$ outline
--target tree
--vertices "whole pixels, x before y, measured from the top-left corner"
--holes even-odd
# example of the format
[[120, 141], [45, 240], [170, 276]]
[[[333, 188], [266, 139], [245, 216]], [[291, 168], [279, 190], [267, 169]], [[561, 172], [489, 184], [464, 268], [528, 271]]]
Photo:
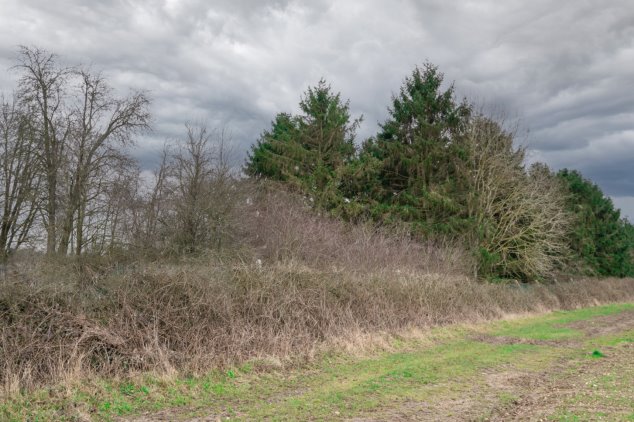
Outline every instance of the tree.
[[305, 152], [302, 147], [297, 141], [299, 137], [299, 119], [287, 113], [279, 113], [271, 124], [271, 130], [264, 131], [257, 143], [253, 145], [247, 159], [244, 172], [251, 176], [283, 181], [287, 181], [291, 177], [295, 177], [299, 171], [298, 163], [305, 159]]
[[131, 234], [126, 229], [128, 219], [137, 201], [140, 171], [135, 160], [120, 152], [109, 164], [103, 166], [87, 180], [80, 202], [80, 208], [75, 218], [75, 228], [72, 234], [74, 241], [74, 247], [73, 254], [80, 255], [84, 253], [102, 254], [125, 249], [131, 240]]
[[35, 131], [28, 109], [20, 108], [15, 99], [10, 102], [0, 97], [0, 263], [6, 261], [11, 251], [18, 248], [27, 241], [38, 211], [38, 192], [40, 179], [37, 169], [33, 164], [37, 155]]
[[239, 196], [235, 190], [236, 181], [230, 165], [230, 152], [227, 146], [227, 135], [225, 131], [209, 131], [205, 125], [188, 125], [186, 127], [186, 136], [176, 148], [165, 147], [162, 156], [161, 164], [155, 172], [155, 184], [145, 201], [145, 212], [140, 218], [144, 223], [138, 229], [141, 242], [148, 244], [161, 253], [189, 254], [202, 252], [206, 250], [221, 250], [232, 237], [236, 223], [234, 219], [234, 212]]
[[210, 225], [208, 221], [208, 208], [210, 198], [209, 191], [210, 187], [209, 183], [214, 173], [214, 152], [212, 148], [211, 134], [204, 127], [196, 128], [188, 126], [185, 146], [176, 153], [173, 158], [173, 165], [175, 189], [177, 193], [175, 205], [176, 209], [177, 244], [186, 252], [194, 252], [210, 242]]
[[85, 70], [73, 72], [80, 82], [71, 115], [71, 132], [68, 137], [67, 158], [68, 182], [66, 196], [67, 200], [59, 244], [58, 251], [63, 254], [67, 253], [71, 236], [75, 232], [75, 255], [81, 255], [84, 239], [84, 226], [87, 207], [90, 199], [89, 190], [93, 181], [104, 177], [110, 168], [124, 168], [127, 157], [121, 153], [119, 147], [127, 146], [132, 143], [134, 134], [148, 129], [150, 116], [148, 110], [149, 100], [143, 92], [134, 92], [127, 97], [117, 99], [101, 74], [92, 74]]
[[467, 205], [469, 220], [474, 221], [471, 229], [465, 237], [477, 255], [477, 275], [487, 277], [502, 277], [531, 280], [552, 276], [567, 255], [566, 235], [570, 227], [570, 218], [565, 209], [565, 193], [561, 184], [544, 164], [535, 164], [527, 172], [524, 167], [524, 149], [513, 147], [514, 134], [504, 130], [499, 123], [480, 115], [475, 115], [466, 130], [463, 144], [469, 158], [461, 169], [467, 184]]
[[631, 235], [633, 226], [626, 220], [621, 218], [620, 212], [598, 186], [582, 176], [580, 172], [575, 170], [563, 169], [556, 174], [558, 178], [563, 181], [569, 193], [567, 204], [568, 209], [574, 217], [573, 229], [568, 237], [570, 247], [574, 252], [579, 261], [584, 264], [586, 273], [607, 276], [628, 276], [634, 274], [634, 263], [632, 255], [634, 248]]
[[382, 167], [380, 176], [381, 188], [379, 202], [396, 206], [399, 215], [407, 220], [442, 222], [458, 212], [453, 197], [457, 187], [457, 168], [465, 156], [460, 140], [470, 116], [472, 108], [465, 102], [459, 103], [455, 100], [453, 85], [442, 91], [443, 74], [432, 64], [427, 63], [421, 68], [417, 67], [405, 81], [398, 95], [393, 97], [388, 119], [382, 126], [378, 135], [364, 144], [363, 151], [381, 161]]
[[171, 156], [168, 145], [164, 145], [163, 149], [161, 153], [158, 167], [154, 169], [153, 179], [154, 183], [150, 191], [137, 197], [138, 204], [134, 208], [132, 214], [132, 225], [131, 230], [134, 241], [134, 245], [139, 249], [150, 252], [162, 249], [162, 244], [167, 237], [161, 229], [161, 225], [168, 221], [169, 205], [169, 196], [171, 193], [168, 187], [168, 179], [170, 175], [169, 161]]
[[39, 48], [20, 47], [17, 69], [21, 72], [18, 94], [23, 107], [29, 109], [37, 152], [34, 162], [29, 164], [43, 175], [42, 180], [45, 188], [42, 192], [43, 221], [47, 234], [47, 254], [58, 253], [64, 255], [73, 249], [75, 254], [80, 255], [87, 240], [84, 236], [89, 212], [92, 223], [104, 216], [97, 217], [97, 212], [111, 209], [98, 203], [104, 200], [116, 179], [131, 168], [129, 157], [120, 149], [131, 144], [134, 135], [148, 128], [150, 116], [148, 111], [149, 101], [144, 92], [133, 92], [127, 97], [117, 98], [101, 73], [92, 73], [85, 69], [71, 69], [59, 65], [57, 56]]
[[68, 137], [71, 129], [70, 120], [64, 105], [66, 85], [70, 70], [59, 66], [57, 62], [57, 56], [42, 49], [20, 46], [17, 69], [23, 73], [19, 83], [19, 95], [21, 99], [32, 111], [32, 117], [37, 135], [38, 153], [37, 158], [44, 175], [45, 190], [44, 195], [44, 223], [47, 234], [46, 250], [48, 255], [55, 254], [57, 242], [57, 215], [59, 211], [59, 188], [60, 170], [64, 161], [64, 155]]
[[338, 183], [337, 171], [352, 159], [355, 154], [354, 136], [362, 118], [352, 119], [349, 110], [349, 101], [343, 102], [339, 93], [334, 93], [331, 87], [322, 78], [316, 87], [309, 87], [300, 100], [301, 115], [295, 116], [284, 113], [278, 114], [272, 125], [272, 130], [264, 132], [248, 156], [245, 170], [248, 175], [286, 181], [314, 197], [320, 205], [326, 206], [334, 200]]

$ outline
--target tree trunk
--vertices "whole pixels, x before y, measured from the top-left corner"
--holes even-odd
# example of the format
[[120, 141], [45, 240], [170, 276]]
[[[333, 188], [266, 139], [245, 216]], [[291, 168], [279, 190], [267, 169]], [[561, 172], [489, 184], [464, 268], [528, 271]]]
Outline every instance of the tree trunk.
[[85, 203], [81, 203], [83, 204], [78, 208], [77, 216], [76, 231], [76, 243], [75, 253], [78, 257], [81, 255], [83, 246], [84, 238], [83, 232], [85, 209]]
[[0, 266], [1, 266], [7, 263], [8, 259], [9, 252], [6, 247], [8, 246], [7, 243], [7, 232], [3, 229], [0, 233]]
[[47, 247], [46, 251], [48, 256], [54, 255], [56, 251], [56, 211], [57, 213], [56, 204], [56, 178], [49, 175], [48, 179], [48, 190], [47, 213]]
[[67, 255], [70, 243], [70, 238], [73, 230], [74, 210], [69, 207], [69, 209], [66, 214], [63, 225], [59, 243], [58, 250], [59, 255]]

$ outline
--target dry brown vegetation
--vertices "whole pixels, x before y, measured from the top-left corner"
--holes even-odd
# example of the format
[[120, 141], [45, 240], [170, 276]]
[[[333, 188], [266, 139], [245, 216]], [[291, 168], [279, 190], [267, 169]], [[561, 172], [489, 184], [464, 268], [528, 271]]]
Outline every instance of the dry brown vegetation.
[[288, 263], [300, 263], [314, 269], [332, 271], [360, 272], [364, 273], [390, 271], [436, 273], [452, 275], [469, 273], [474, 262], [460, 246], [440, 240], [423, 242], [415, 241], [406, 229], [396, 226], [378, 228], [371, 224], [348, 224], [341, 220], [315, 214], [310, 199], [288, 193], [282, 186], [274, 183], [244, 183], [240, 189], [250, 192], [244, 206], [237, 210], [243, 218], [239, 231], [242, 244], [247, 244], [254, 255], [265, 263], [279, 262]]
[[469, 189], [468, 212], [476, 222], [477, 231], [471, 234], [475, 249], [481, 254], [478, 272], [490, 276], [495, 274], [532, 279], [554, 274], [563, 267], [562, 263], [569, 254], [566, 237], [570, 230], [570, 215], [565, 212], [566, 191], [545, 165], [535, 163], [528, 172], [524, 167], [525, 149], [513, 147], [515, 137], [513, 133], [504, 130], [500, 124], [491, 119], [479, 116], [467, 127], [465, 143], [472, 161], [464, 170]]
[[272, 358], [289, 363], [313, 356], [325, 346], [372, 332], [396, 333], [410, 328], [497, 318], [508, 314], [571, 308], [634, 298], [634, 279], [588, 279], [549, 285], [495, 284], [477, 282], [468, 277], [471, 268], [468, 257], [457, 248], [439, 243], [416, 243], [405, 233], [388, 235], [370, 227], [352, 226], [313, 214], [302, 199], [267, 188], [249, 196], [236, 208], [245, 223], [239, 228], [243, 247], [227, 253], [201, 255], [186, 261], [163, 263], [127, 260], [125, 266], [112, 257], [51, 262], [32, 256], [17, 256], [0, 280], [0, 381], [4, 394], [77, 377], [127, 375], [145, 370], [160, 373], [199, 373], [216, 367], [252, 359]]

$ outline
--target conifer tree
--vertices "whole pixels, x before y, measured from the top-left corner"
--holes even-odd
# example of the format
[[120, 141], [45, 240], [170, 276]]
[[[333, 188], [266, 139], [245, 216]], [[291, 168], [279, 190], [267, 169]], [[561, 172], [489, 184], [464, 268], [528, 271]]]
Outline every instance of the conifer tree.
[[252, 176], [261, 177], [289, 182], [317, 199], [324, 205], [337, 200], [338, 170], [351, 161], [355, 154], [354, 137], [361, 119], [352, 119], [349, 110], [349, 101], [343, 102], [339, 93], [334, 93], [331, 87], [322, 78], [316, 87], [309, 87], [301, 99], [300, 104], [301, 115], [295, 116], [285, 113], [278, 114], [269, 131], [265, 131], [248, 156], [245, 168], [246, 173]]
[[634, 260], [632, 255], [634, 248], [631, 224], [626, 220], [621, 218], [620, 211], [615, 208], [610, 198], [606, 197], [598, 186], [583, 177], [579, 171], [563, 169], [557, 175], [566, 185], [570, 194], [568, 201], [568, 209], [573, 215], [575, 220], [574, 229], [568, 238], [570, 247], [586, 266], [586, 272], [597, 275], [610, 276], [628, 276], [634, 273]]
[[290, 175], [298, 173], [299, 167], [295, 168], [302, 159], [302, 150], [301, 145], [297, 142], [298, 136], [298, 119], [287, 113], [279, 113], [275, 118], [271, 125], [271, 129], [263, 132], [259, 140], [252, 147], [251, 151], [248, 155], [245, 171], [248, 175], [282, 181], [287, 181]]
[[393, 97], [388, 119], [382, 126], [378, 135], [364, 144], [363, 152], [371, 155], [382, 162], [381, 177], [381, 201], [395, 205], [400, 215], [408, 220], [431, 221], [446, 221], [457, 214], [460, 207], [455, 200], [455, 191], [460, 188], [457, 178], [459, 162], [467, 157], [459, 139], [471, 114], [471, 107], [465, 102], [460, 103], [455, 100], [453, 85], [442, 91], [443, 74], [434, 65], [427, 63], [421, 68], [417, 67], [405, 81], [398, 95]]

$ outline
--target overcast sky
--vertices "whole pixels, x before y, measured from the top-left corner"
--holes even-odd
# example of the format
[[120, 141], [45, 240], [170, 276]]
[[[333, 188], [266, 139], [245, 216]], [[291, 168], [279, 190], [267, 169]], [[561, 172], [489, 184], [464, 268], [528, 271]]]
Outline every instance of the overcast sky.
[[555, 168], [577, 168], [609, 194], [626, 215], [634, 217], [634, 4], [629, 0], [490, 1], [486, 0], [370, 1], [242, 1], [166, 0], [162, 1], [0, 0], [0, 92], [11, 93], [17, 76], [8, 69], [15, 62], [17, 45], [39, 46], [60, 55], [65, 64], [89, 64], [104, 71], [111, 83], [122, 93], [131, 88], [148, 89], [153, 100], [153, 133], [140, 140], [136, 154], [147, 167], [166, 138], [179, 137], [186, 121], [207, 121], [210, 126], [230, 129], [235, 151], [241, 157], [279, 111], [297, 112], [300, 93], [323, 77], [351, 103], [352, 112], [365, 118], [359, 133], [360, 139], [376, 132], [378, 123], [385, 120], [390, 98], [414, 67], [428, 61], [438, 65], [448, 82], [454, 81], [457, 93], [518, 120], [526, 135], [521, 137], [531, 150], [530, 160], [543, 161]]

